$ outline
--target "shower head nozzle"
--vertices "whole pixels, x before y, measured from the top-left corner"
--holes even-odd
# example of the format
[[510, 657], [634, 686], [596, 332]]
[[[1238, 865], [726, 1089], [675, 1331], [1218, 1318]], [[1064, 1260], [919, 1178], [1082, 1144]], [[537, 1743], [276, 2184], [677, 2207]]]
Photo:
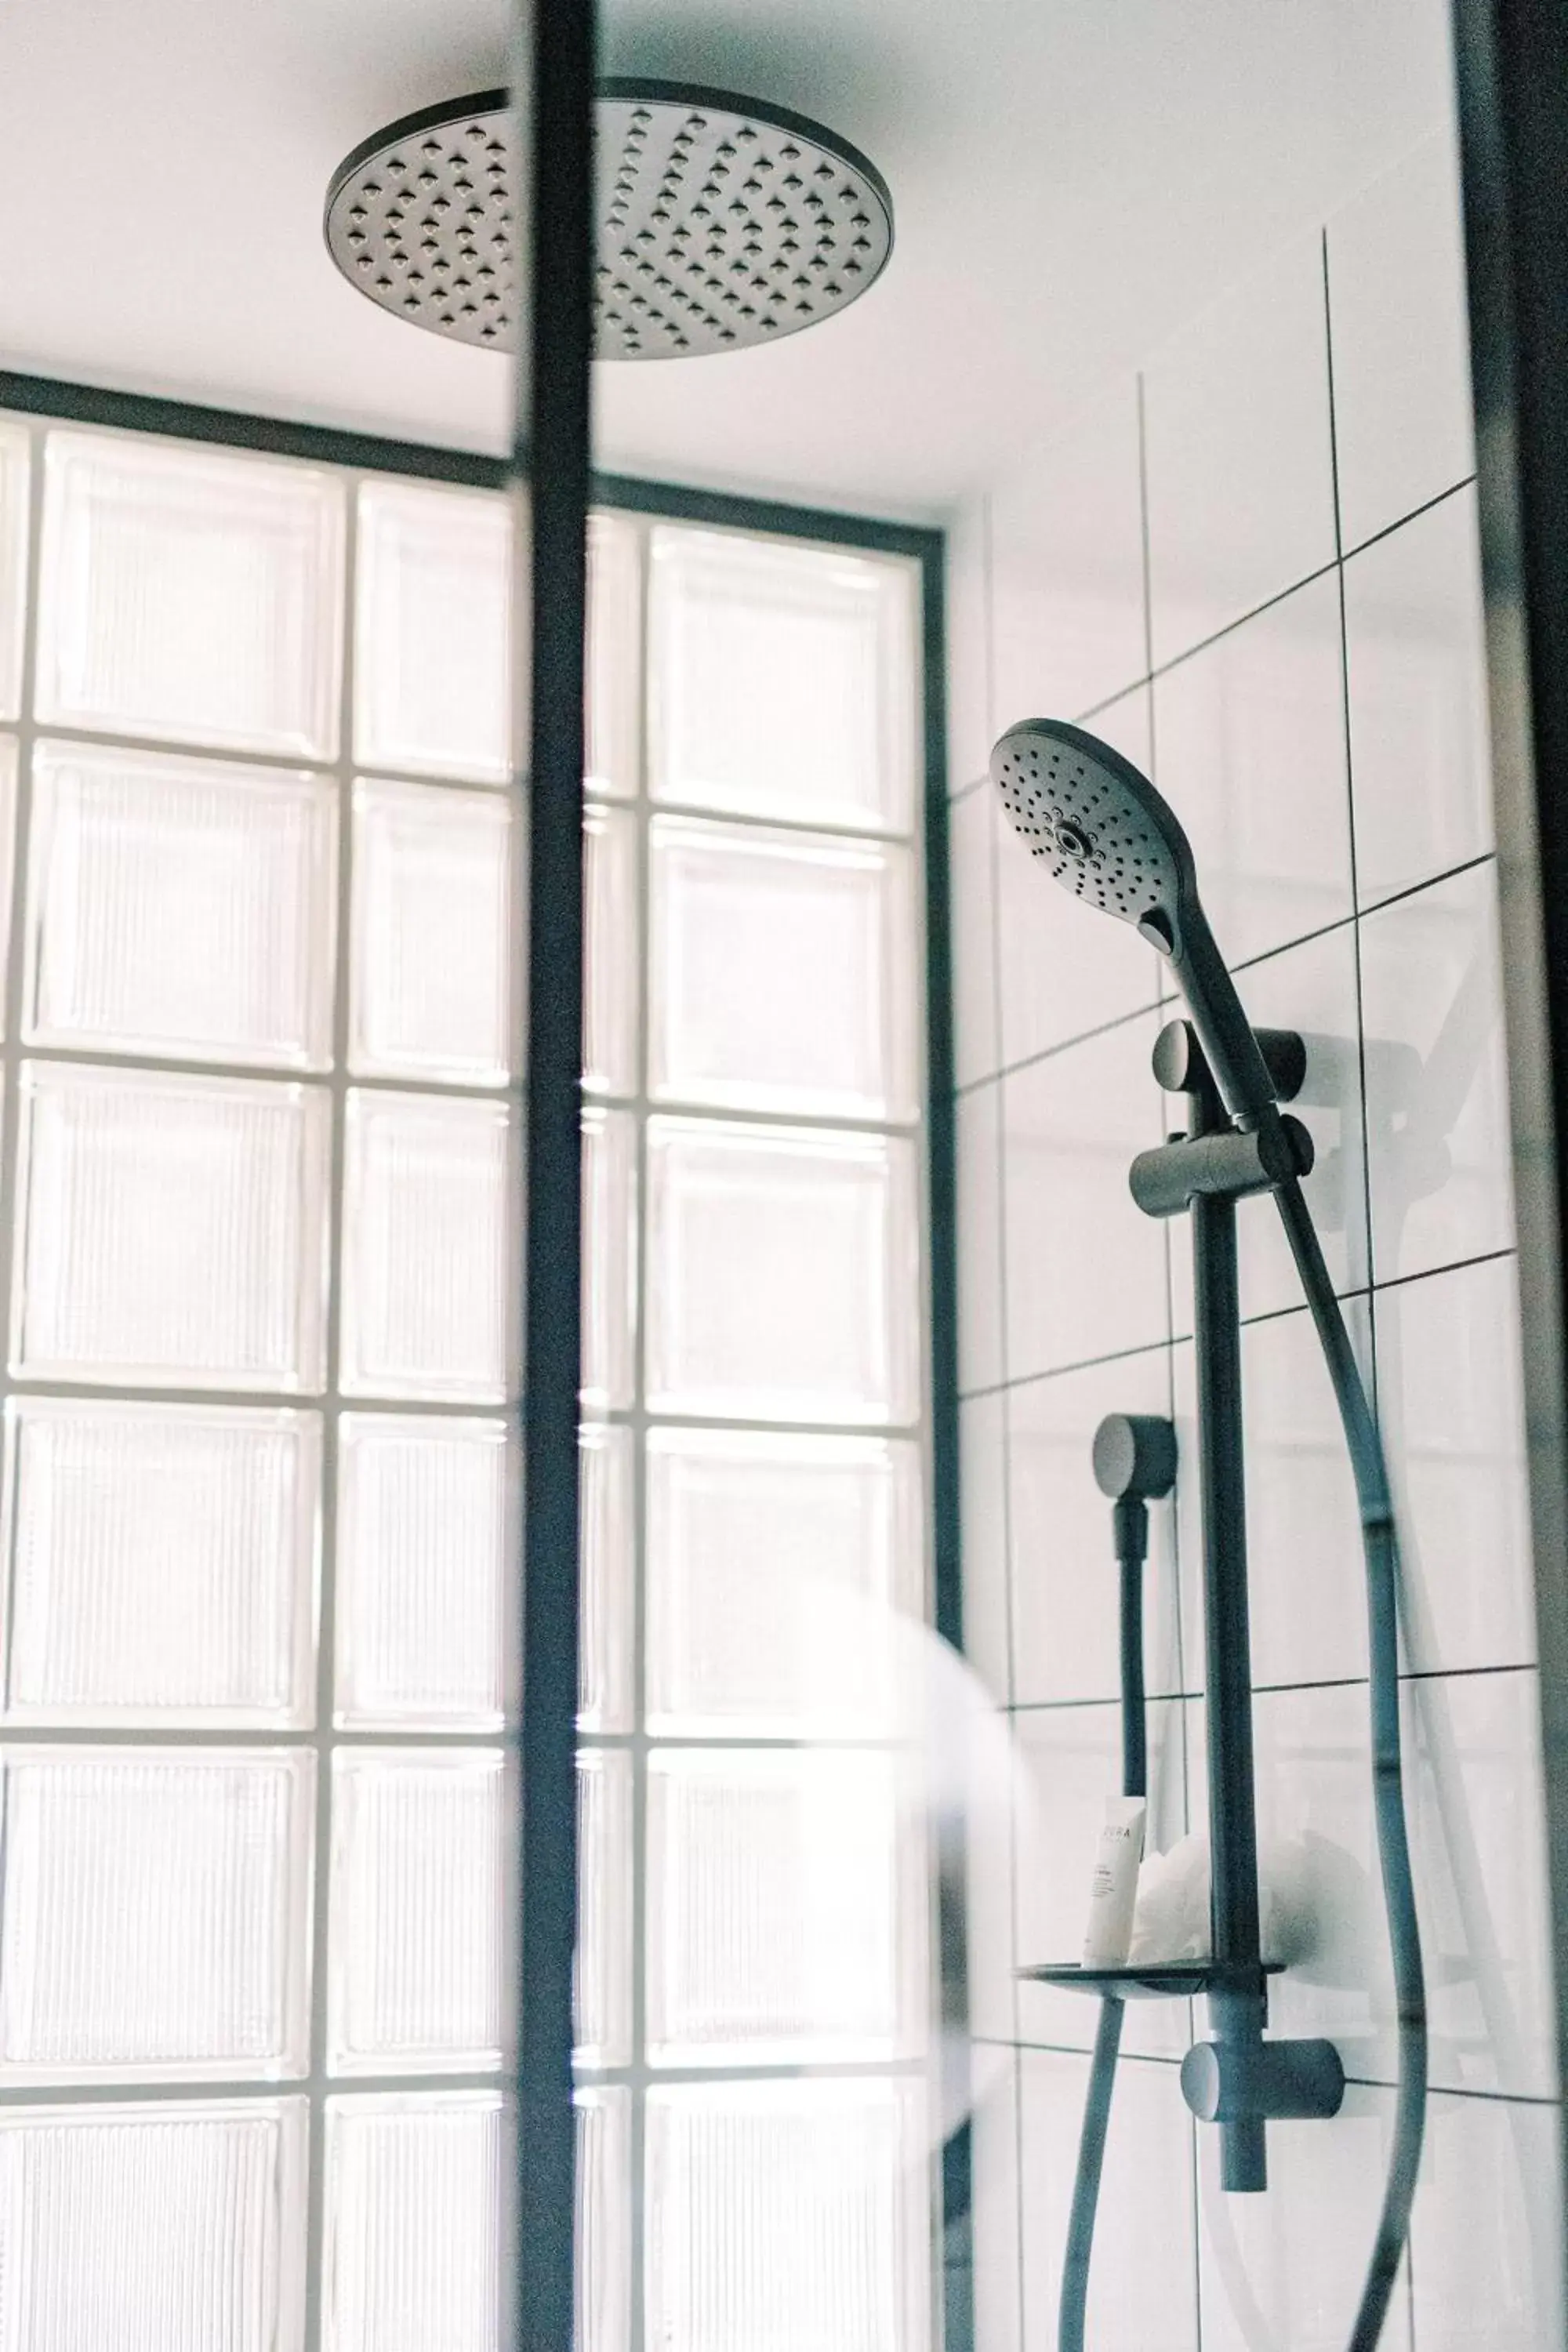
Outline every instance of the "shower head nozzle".
[[1020, 722], [1002, 736], [992, 753], [991, 772], [1014, 826], [1058, 882], [1087, 903], [1134, 925], [1168, 955], [1173, 950], [1182, 903], [1196, 897], [1191, 848], [1173, 815], [1146, 779], [1123, 757], [1096, 737], [1064, 722], [1032, 719]]
[[1009, 728], [992, 750], [991, 774], [1016, 831], [1060, 885], [1089, 905], [1131, 924], [1167, 959], [1183, 991], [1223, 1100], [1234, 1118], [1254, 1126], [1273, 1113], [1276, 1092], [1200, 902], [1193, 853], [1178, 820], [1151, 782], [1111, 746], [1063, 720], [1028, 719]]

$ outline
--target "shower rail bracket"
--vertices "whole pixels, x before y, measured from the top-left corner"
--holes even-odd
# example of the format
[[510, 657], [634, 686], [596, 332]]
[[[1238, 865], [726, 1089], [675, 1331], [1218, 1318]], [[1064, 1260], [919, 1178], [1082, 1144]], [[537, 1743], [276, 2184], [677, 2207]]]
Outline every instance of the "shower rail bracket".
[[1343, 2066], [1337, 2047], [1327, 2039], [1301, 2038], [1227, 2044], [1222, 2042], [1194, 2043], [1186, 2053], [1180, 2070], [1181, 2089], [1188, 2108], [1200, 2119], [1226, 2125], [1269, 2120], [1330, 2118], [1339, 2113], [1346, 2088]]
[[[1310, 1171], [1313, 1150], [1306, 1129], [1289, 1117], [1238, 1127], [1227, 1112], [1193, 1024], [1177, 1019], [1161, 1032], [1152, 1060], [1162, 1090], [1186, 1097], [1186, 1130], [1133, 1162], [1130, 1186], [1140, 1209], [1155, 1218], [1187, 1213], [1192, 1237], [1197, 1470], [1202, 1524], [1212, 1970], [1204, 1985], [1212, 2039], [1190, 2049], [1181, 2073], [1188, 2107], [1220, 2128], [1220, 2186], [1229, 2192], [1256, 2193], [1267, 2188], [1266, 2123], [1274, 2118], [1331, 2116], [1339, 2110], [1345, 2080], [1338, 2052], [1326, 2041], [1266, 2042], [1267, 1985], [1260, 1939], [1252, 1716], [1237, 1223], [1237, 1200], [1283, 1185]], [[1295, 1032], [1253, 1032], [1275, 1098], [1294, 1099], [1306, 1079], [1305, 1041]]]

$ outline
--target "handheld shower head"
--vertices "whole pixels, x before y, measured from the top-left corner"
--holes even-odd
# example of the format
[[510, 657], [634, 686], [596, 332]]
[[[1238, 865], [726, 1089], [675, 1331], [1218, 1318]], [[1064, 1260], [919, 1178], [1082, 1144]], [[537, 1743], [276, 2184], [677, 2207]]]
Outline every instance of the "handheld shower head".
[[1226, 1108], [1241, 1125], [1253, 1128], [1274, 1114], [1276, 1091], [1201, 905], [1192, 850], [1177, 819], [1149, 781], [1127, 760], [1098, 738], [1067, 722], [1029, 719], [1006, 730], [993, 750], [990, 771], [1014, 826], [1058, 881], [1086, 903], [1131, 924], [1166, 958], [1182, 990]]

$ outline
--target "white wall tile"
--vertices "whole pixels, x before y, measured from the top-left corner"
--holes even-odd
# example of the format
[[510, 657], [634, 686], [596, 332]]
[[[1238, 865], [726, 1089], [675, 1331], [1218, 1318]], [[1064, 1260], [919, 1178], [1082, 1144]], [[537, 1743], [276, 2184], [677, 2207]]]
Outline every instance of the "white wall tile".
[[994, 877], [997, 800], [987, 778], [952, 804], [949, 813], [949, 848], [954, 1075], [959, 1085], [993, 1074], [999, 1066], [996, 979], [997, 931]]
[[[1192, 2123], [1182, 2100], [1175, 2066], [1123, 2059], [1119, 2069], [1107, 2139], [1099, 2224], [1089, 2286], [1085, 2339], [1099, 2352], [1194, 2352], [1199, 2341], [1194, 2279]], [[1021, 2061], [1025, 2352], [1056, 2352], [1060, 2275], [1089, 2063], [1080, 2057], [1026, 2051]]]
[[995, 698], [999, 732], [1026, 716], [1075, 717], [1123, 690], [1145, 674], [1144, 572], [1137, 382], [1131, 375], [1109, 386], [1097, 404], [1072, 427], [999, 476], [993, 496], [992, 526]]
[[1335, 553], [1324, 290], [1321, 238], [1303, 239], [1180, 331], [1152, 361], [1144, 379], [1152, 647], [1157, 667], [1331, 562]]
[[1018, 2174], [1018, 2057], [993, 2050], [976, 2052], [976, 2071], [984, 2076], [972, 2123], [974, 2352], [1019, 2352], [1021, 2338], [1021, 2259]]
[[[1341, 1293], [1366, 1285], [1368, 1275], [1367, 1223], [1355, 935], [1348, 923], [1250, 966], [1237, 975], [1237, 988], [1254, 1025], [1295, 1030], [1307, 1045], [1307, 1071], [1300, 1095], [1288, 1108], [1312, 1136], [1316, 1161], [1303, 1187], [1334, 1286]], [[1302, 1299], [1300, 1283], [1275, 1205], [1265, 1196], [1238, 1203], [1237, 1221], [1240, 1297], [1243, 1315], [1249, 1318], [1295, 1307]], [[1173, 1322], [1180, 1332], [1192, 1328], [1191, 1226], [1185, 1215], [1170, 1221]], [[1172, 1098], [1173, 1124], [1181, 1124], [1178, 1104]]]
[[[1027, 1807], [1020, 1806], [1016, 1860], [1016, 1954], [1019, 1967], [1080, 1959], [1087, 1924], [1089, 1887], [1107, 1799], [1121, 1790], [1121, 1706], [1097, 1704], [1023, 1710], [1013, 1718]], [[1184, 1701], [1155, 1700], [1147, 1710], [1150, 1804], [1145, 1851], [1164, 1851], [1184, 1833], [1188, 1819], [1185, 1803]], [[1021, 1980], [1016, 1990], [1020, 2039], [1061, 2047], [1089, 2049], [1096, 2028], [1096, 2002], [1087, 1994]], [[1122, 2044], [1127, 2051], [1181, 2055], [1190, 2041], [1188, 2004], [1162, 2000], [1130, 2003]]]
[[1002, 1209], [999, 1150], [1002, 1089], [994, 1081], [957, 1098], [955, 1116], [957, 1213], [958, 1361], [960, 1389], [969, 1391], [993, 1385], [1003, 1378]]
[[1440, 2087], [1501, 2091], [1515, 2095], [1554, 2097], [1558, 2091], [1545, 1873], [1544, 1801], [1539, 1732], [1539, 1686], [1534, 1670], [1421, 1678], [1409, 1685], [1405, 1715], [1409, 1784], [1414, 1792], [1414, 1846], [1420, 1914], [1427, 1955], [1432, 2083]]
[[1010, 1694], [1007, 1575], [1005, 1409], [1003, 1392], [965, 1400], [959, 1411], [960, 1480], [964, 1654], [973, 1668], [999, 1704], [1007, 1705]]
[[[998, 801], [995, 818], [1001, 1041], [1004, 1065], [1014, 1065], [1157, 1002], [1161, 992], [1161, 960], [1131, 927], [1085, 907], [1052, 881], [1048, 869], [1008, 823]], [[1095, 716], [1091, 730], [1147, 772], [1151, 764], [1148, 689], [1141, 688]]]
[[1512, 1245], [1512, 1189], [1494, 868], [1488, 863], [1374, 911], [1361, 926], [1365, 1065], [1374, 1275], [1384, 1282]]
[[1004, 1170], [1008, 1370], [1016, 1378], [1151, 1344], [1166, 1337], [1165, 1244], [1162, 1228], [1134, 1207], [1126, 1173], [1132, 1156], [1161, 1139], [1162, 1098], [1149, 1066], [1158, 1020], [1142, 1016], [1050, 1055], [1004, 1080]]
[[[1331, 2119], [1272, 2124], [1267, 2137], [1268, 2187], [1265, 2196], [1226, 2195], [1218, 2187], [1218, 2132], [1201, 2125], [1197, 2127], [1202, 2314], [1205, 2352], [1342, 2352], [1356, 2313], [1384, 2188], [1393, 2094], [1352, 2084], [1339, 2115]], [[1408, 2287], [1401, 2277], [1381, 2342], [1392, 2352], [1408, 2342]]]
[[[1255, 1685], [1284, 1685], [1355, 1677], [1366, 1672], [1365, 1604], [1359, 1517], [1338, 1414], [1312, 1321], [1303, 1309], [1243, 1328], [1243, 1399], [1252, 1675]], [[1203, 1688], [1205, 1679], [1202, 1621], [1202, 1535], [1196, 1473], [1197, 1450], [1191, 1349], [1176, 1357], [1177, 1433], [1181, 1462], [1178, 1510], [1183, 1575], [1183, 1632], [1189, 1689]], [[1364, 1360], [1364, 1309], [1357, 1300], [1349, 1318]]]
[[[1546, 2097], [1556, 2094], [1535, 1675], [1529, 1671], [1423, 1678], [1406, 1686], [1404, 1712], [1405, 1789], [1427, 1983], [1433, 2085]], [[1288, 1964], [1270, 1994], [1271, 2029], [1279, 2033], [1325, 2033], [1339, 2044], [1348, 2073], [1360, 2080], [1393, 2081], [1396, 2054], [1387, 1939], [1372, 1820], [1367, 1690], [1362, 1684], [1255, 1692], [1254, 1723], [1260, 1872], [1283, 1895], [1273, 1955]], [[1187, 1701], [1189, 1801], [1195, 1818], [1205, 1802], [1201, 1700]]]
[[1556, 2106], [1438, 2094], [1429, 2100], [1424, 2158], [1413, 2220], [1412, 2259], [1415, 2352], [1558, 2352], [1563, 2341], [1561, 2225], [1561, 2115]]
[[947, 698], [949, 786], [956, 793], [984, 773], [994, 729], [993, 721], [990, 598], [990, 499], [977, 493], [965, 500], [949, 521], [945, 537]]
[[[1021, 1755], [1012, 1750], [1004, 1786], [988, 1785], [982, 1803], [971, 1803], [965, 1844], [966, 1993], [969, 2032], [994, 2043], [1012, 2043], [1017, 2040], [1017, 2010], [1015, 1977], [1015, 1844], [1021, 1839], [1032, 1847], [1037, 1835], [1033, 1827], [1033, 1803]], [[974, 2064], [979, 2069], [982, 2056], [977, 2049]]]
[[1346, 652], [1358, 897], [1363, 908], [1440, 875], [1491, 848], [1493, 840], [1484, 629], [1475, 492], [1465, 488], [1376, 541], [1347, 562], [1344, 572]]
[[1531, 1664], [1536, 1655], [1516, 1262], [1506, 1256], [1401, 1284], [1377, 1296], [1378, 1409], [1399, 1511], [1406, 1652], [1411, 1666], [1422, 1672]]
[[[1270, 1955], [1288, 1963], [1270, 1992], [1270, 2031], [1281, 2035], [1326, 2034], [1338, 2043], [1348, 2073], [1363, 2079], [1391, 2080], [1394, 2050], [1392, 1985], [1372, 1822], [1368, 1699], [1364, 1684], [1258, 1691], [1253, 1708], [1260, 1872], [1282, 1900]], [[1202, 1702], [1192, 1701], [1188, 1731], [1191, 1801], [1196, 1810], [1203, 1767]]]
[[[1120, 1584], [1112, 1550], [1111, 1507], [1093, 1478], [1091, 1452], [1095, 1432], [1106, 1413], [1170, 1414], [1169, 1351], [1163, 1348], [1011, 1388], [1007, 1393], [1015, 1699], [1018, 1705], [1120, 1697]], [[1150, 1505], [1150, 1555], [1143, 1580], [1145, 1689], [1169, 1694], [1183, 1687], [1178, 1627], [1173, 1502]]]
[[1327, 233], [1339, 492], [1344, 545], [1352, 547], [1471, 473], [1475, 463], [1458, 161], [1452, 131], [1447, 127], [1423, 142], [1331, 218]]
[[1192, 842], [1204, 903], [1226, 961], [1239, 962], [1349, 916], [1353, 909], [1338, 582], [1331, 573], [1310, 583], [1157, 677], [1153, 688], [1156, 781]]

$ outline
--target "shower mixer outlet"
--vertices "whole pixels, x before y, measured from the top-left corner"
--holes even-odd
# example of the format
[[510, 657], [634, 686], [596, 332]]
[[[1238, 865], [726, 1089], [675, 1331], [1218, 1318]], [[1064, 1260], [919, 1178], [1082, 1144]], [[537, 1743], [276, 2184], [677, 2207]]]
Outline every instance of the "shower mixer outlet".
[[1339, 2113], [1344, 2096], [1345, 2074], [1338, 2048], [1327, 2039], [1302, 2038], [1238, 2043], [1198, 2042], [1188, 2051], [1180, 2069], [1181, 2088], [1188, 2108], [1201, 2120], [1228, 2125], [1267, 2120], [1328, 2119]]

